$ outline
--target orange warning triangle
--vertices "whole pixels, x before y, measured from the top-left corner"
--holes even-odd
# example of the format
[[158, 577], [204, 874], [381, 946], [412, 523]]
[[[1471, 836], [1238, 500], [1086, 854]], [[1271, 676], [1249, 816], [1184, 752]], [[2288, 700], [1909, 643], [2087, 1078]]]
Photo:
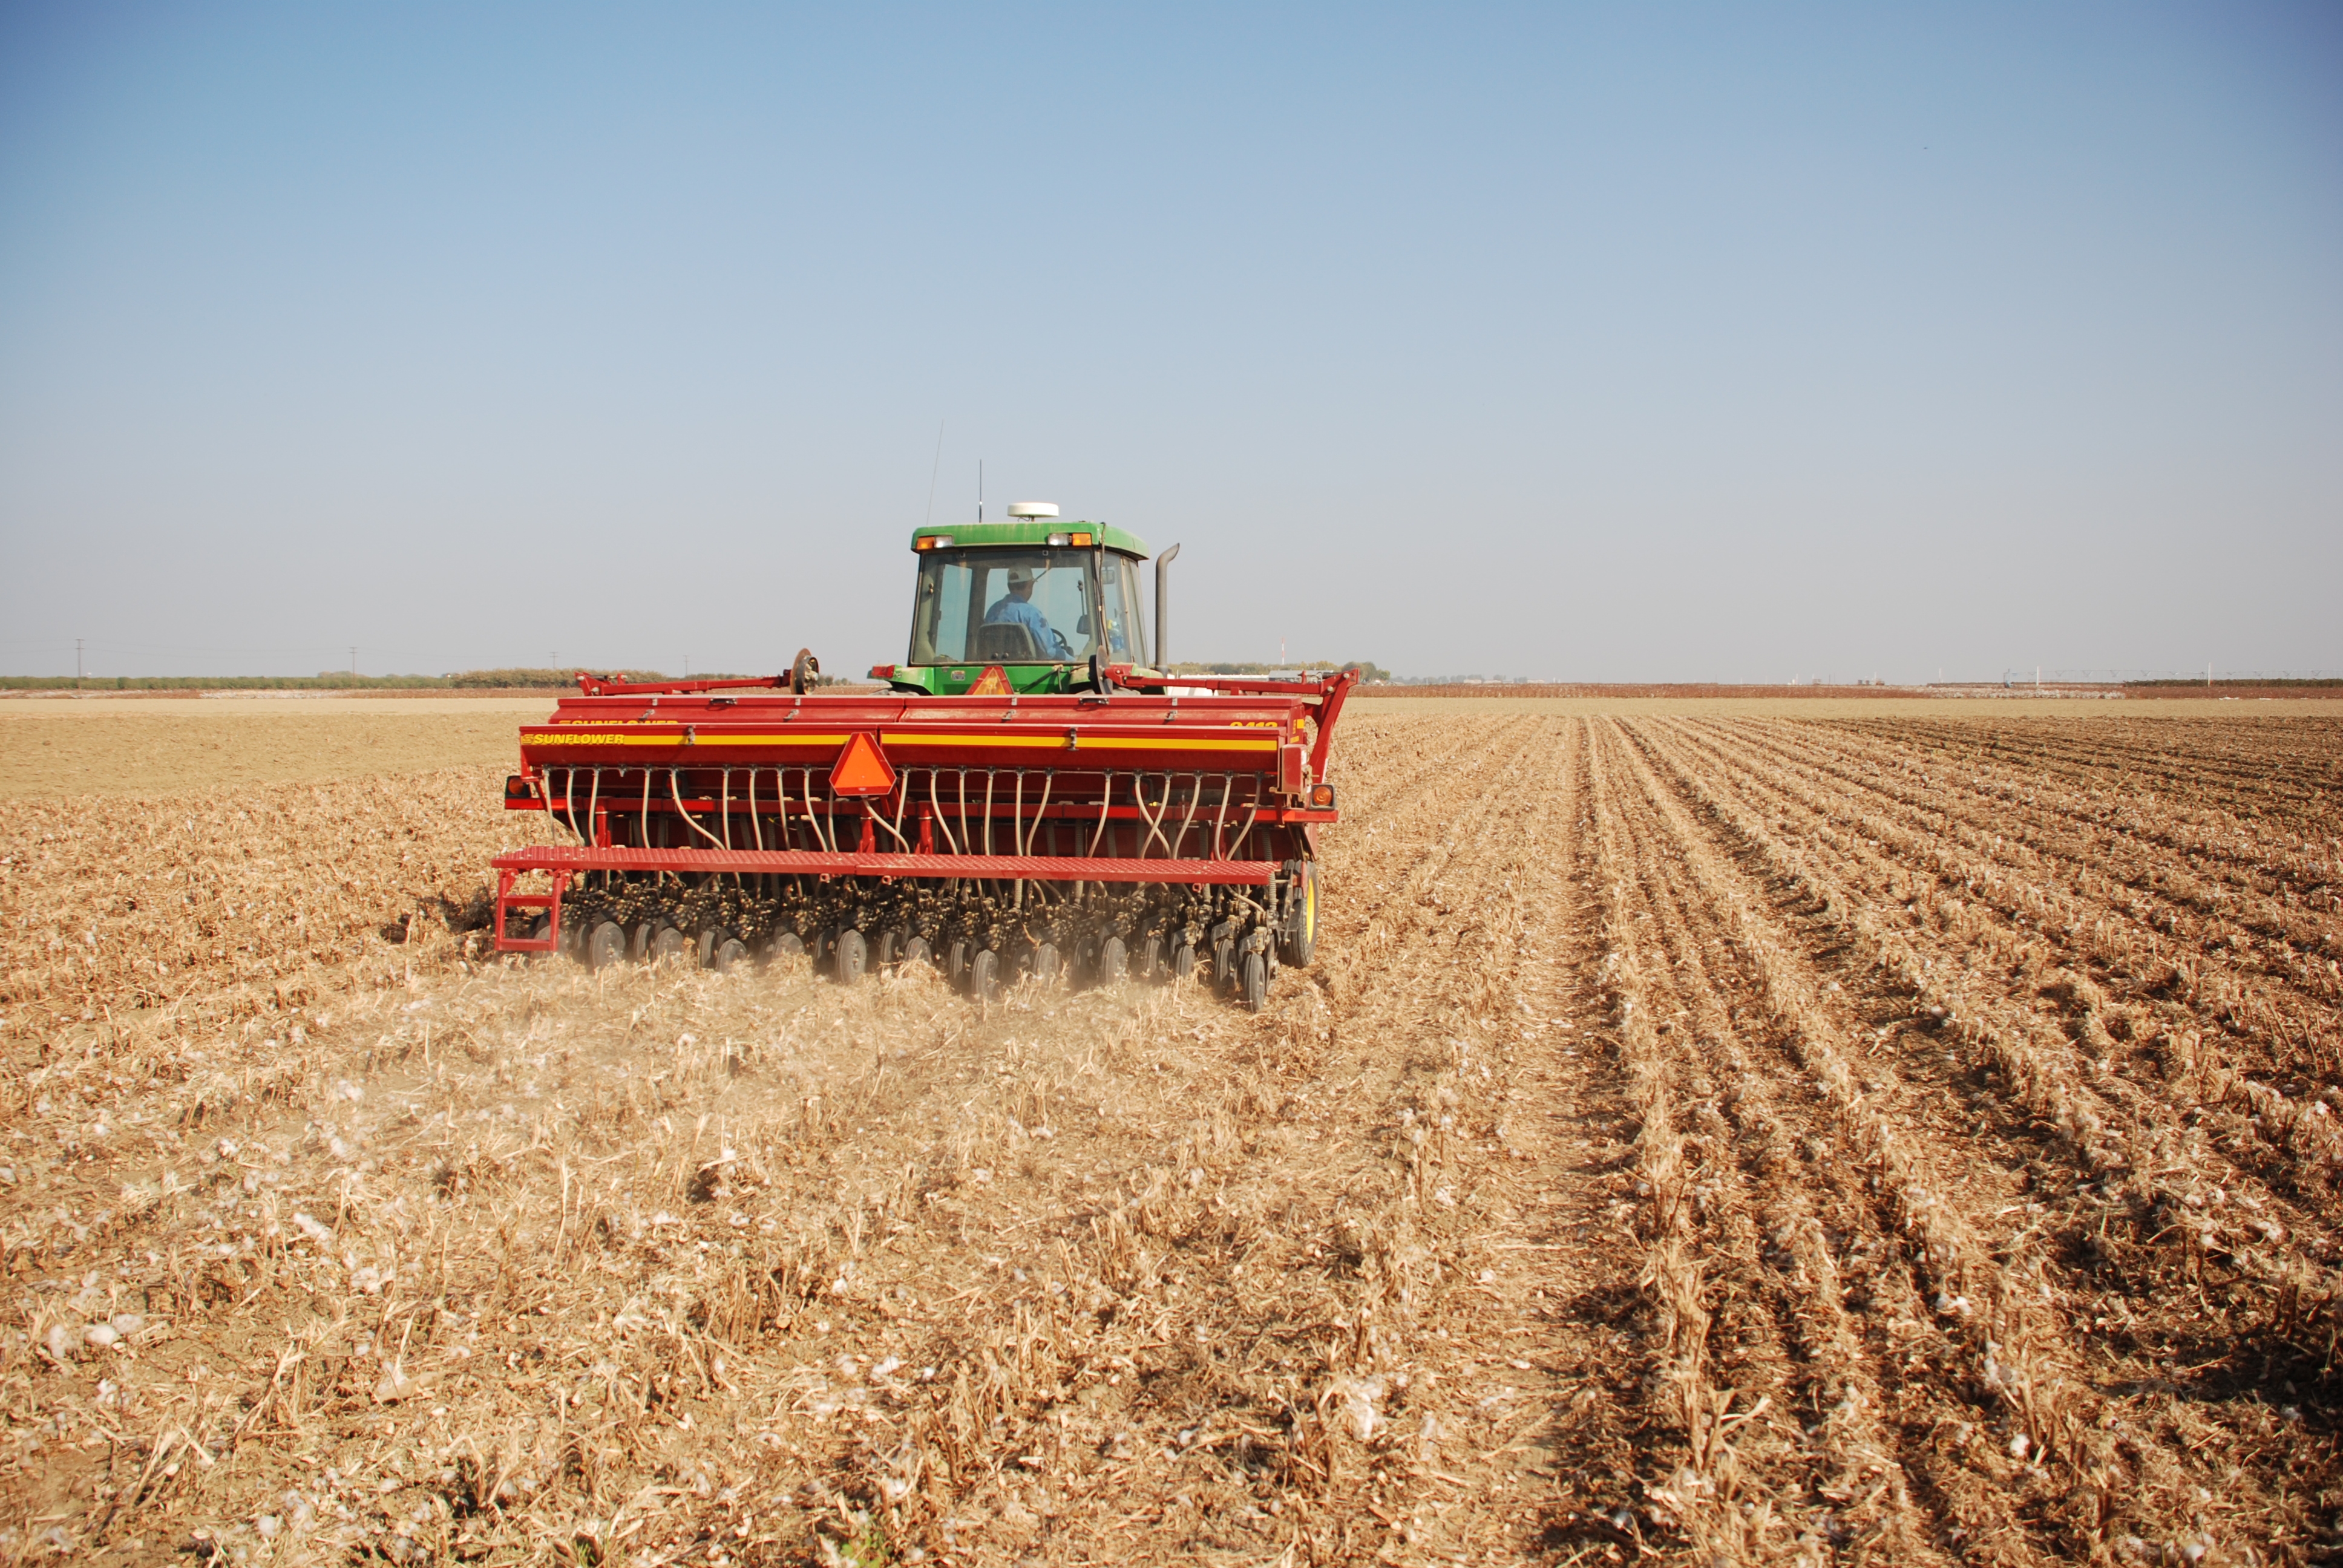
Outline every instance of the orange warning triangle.
[[1008, 679], [1002, 666], [991, 665], [985, 668], [977, 681], [968, 688], [964, 694], [971, 696], [1013, 695], [1013, 689]]
[[852, 733], [833, 763], [830, 781], [831, 794], [842, 797], [879, 796], [890, 793], [895, 786], [897, 775], [871, 734], [859, 731]]

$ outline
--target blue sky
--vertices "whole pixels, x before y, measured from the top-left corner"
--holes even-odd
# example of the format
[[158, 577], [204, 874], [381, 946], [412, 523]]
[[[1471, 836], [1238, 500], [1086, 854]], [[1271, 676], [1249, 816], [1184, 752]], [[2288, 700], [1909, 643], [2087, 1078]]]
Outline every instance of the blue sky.
[[1205, 658], [1369, 657], [1395, 668], [1600, 679], [1996, 677], [2004, 668], [2343, 668], [2343, 13], [2331, 6], [885, 7], [9, 5], [0, 23], [0, 673], [69, 673], [77, 636], [100, 673], [308, 672], [358, 658], [369, 672], [566, 661], [769, 670], [807, 643], [837, 669], [901, 657], [917, 524], [971, 515], [980, 457], [990, 507], [1031, 498], [1179, 543], [1176, 654]]

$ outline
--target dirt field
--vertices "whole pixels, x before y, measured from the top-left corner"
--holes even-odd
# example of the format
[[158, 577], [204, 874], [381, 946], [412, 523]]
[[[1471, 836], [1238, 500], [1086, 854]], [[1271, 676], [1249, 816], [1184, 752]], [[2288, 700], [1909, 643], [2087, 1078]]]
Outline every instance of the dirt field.
[[[304, 717], [0, 719], [12, 799], [0, 806], [0, 1553], [115, 1562], [1021, 1563], [2312, 1563], [2343, 1557], [2336, 1369], [2343, 1101], [2343, 719], [1991, 712], [1548, 708], [1364, 703], [1346, 723], [1318, 957], [1256, 1017], [1192, 990], [1022, 991], [982, 1014], [921, 971], [845, 990], [806, 975], [485, 962], [463, 932], [487, 856], [539, 821], [496, 810], [513, 715], [446, 716], [456, 769], [413, 771], [426, 740], [320, 731], [333, 757], [301, 772]], [[45, 724], [129, 793], [65, 799], [22, 748]], [[187, 750], [266, 736], [284, 782], [207, 786]]]
[[55, 797], [61, 794], [144, 795], [211, 789], [223, 786], [304, 783], [437, 771], [458, 765], [494, 768], [500, 776], [517, 766], [516, 729], [552, 710], [552, 699], [409, 699], [394, 704], [374, 699], [237, 698], [222, 699], [117, 697], [91, 700], [22, 699], [0, 701], [0, 799]]

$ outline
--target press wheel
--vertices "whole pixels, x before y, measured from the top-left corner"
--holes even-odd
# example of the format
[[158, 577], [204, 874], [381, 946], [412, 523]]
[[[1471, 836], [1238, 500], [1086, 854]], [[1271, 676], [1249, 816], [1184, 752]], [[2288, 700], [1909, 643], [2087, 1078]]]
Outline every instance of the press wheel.
[[831, 964], [834, 976], [840, 984], [850, 986], [860, 981], [866, 970], [868, 955], [865, 939], [860, 930], [850, 928], [838, 932]]
[[1258, 1013], [1266, 1007], [1268, 989], [1268, 967], [1265, 954], [1257, 951], [1245, 954], [1240, 962], [1239, 983], [1242, 1003], [1249, 1010]]
[[604, 920], [594, 927], [588, 938], [586, 957], [589, 968], [598, 971], [616, 964], [626, 958], [628, 942], [624, 930], [614, 921]]
[[972, 999], [988, 1003], [998, 996], [998, 959], [990, 950], [981, 950], [975, 953], [969, 965], [969, 990]]
[[1294, 879], [1292, 915], [1280, 939], [1280, 958], [1282, 964], [1297, 969], [1308, 966], [1314, 950], [1318, 879], [1314, 860], [1289, 862]]
[[1109, 936], [1101, 946], [1096, 965], [1097, 981], [1101, 986], [1114, 986], [1122, 983], [1127, 978], [1128, 960], [1125, 946], [1120, 938]]

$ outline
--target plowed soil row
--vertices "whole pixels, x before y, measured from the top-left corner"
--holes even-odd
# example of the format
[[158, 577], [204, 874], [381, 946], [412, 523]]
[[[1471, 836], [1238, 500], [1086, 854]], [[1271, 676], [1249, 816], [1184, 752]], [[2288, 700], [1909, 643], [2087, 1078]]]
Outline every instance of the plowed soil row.
[[2336, 1161], [2343, 1158], [2335, 730], [2320, 723], [1858, 721], [1379, 712], [1347, 723], [1317, 962], [1282, 974], [1262, 1016], [1192, 989], [1025, 990], [980, 1010], [920, 970], [844, 989], [801, 970], [616, 970], [488, 959], [463, 930], [478, 862], [507, 834], [492, 770], [156, 799], [6, 805], [4, 1149], [0, 1149], [0, 1551], [132, 1561], [1037, 1562], [2306, 1563], [2338, 1553]]

